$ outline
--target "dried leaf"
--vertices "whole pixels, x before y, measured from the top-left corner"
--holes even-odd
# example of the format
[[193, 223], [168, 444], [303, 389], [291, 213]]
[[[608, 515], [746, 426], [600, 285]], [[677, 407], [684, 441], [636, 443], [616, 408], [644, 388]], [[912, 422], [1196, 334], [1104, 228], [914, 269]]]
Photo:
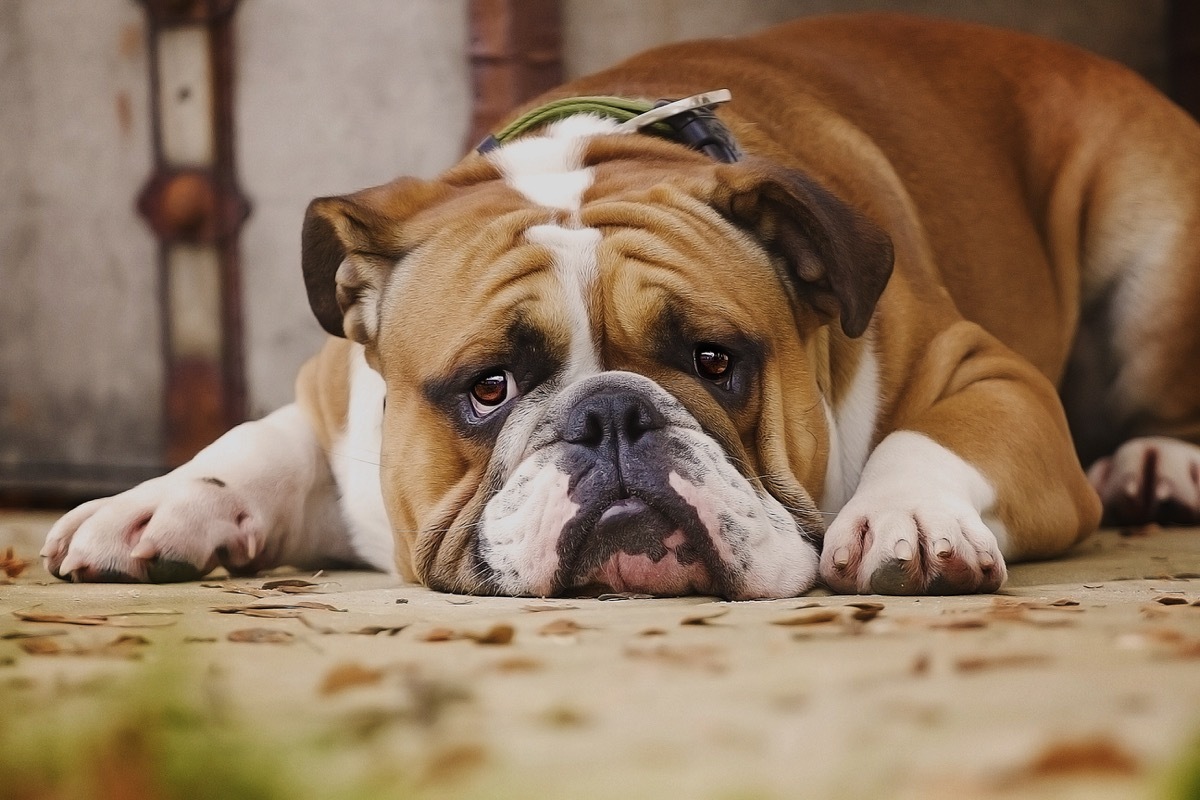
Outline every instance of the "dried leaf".
[[729, 608], [692, 615], [684, 618], [680, 621], [680, 625], [689, 626], [700, 626], [709, 625], [711, 621], [729, 614]]
[[384, 634], [388, 636], [395, 636], [408, 626], [406, 622], [405, 624], [386, 626], [368, 626], [346, 632], [351, 634], [373, 636]]
[[956, 618], [931, 620], [927, 626], [933, 629], [952, 630], [967, 630], [985, 628], [988, 624], [987, 620], [977, 617], [960, 617]]
[[586, 628], [570, 619], [558, 619], [549, 623], [538, 629], [538, 634], [542, 636], [564, 636], [576, 634]]
[[216, 637], [208, 636], [188, 636], [183, 639], [183, 643], [214, 643], [218, 640]]
[[1047, 604], [1050, 606], [1056, 608], [1061, 607], [1072, 607], [1080, 605], [1079, 601], [1066, 598], [1063, 598]]
[[1096, 736], [1090, 738], [1049, 743], [1024, 770], [1031, 776], [1042, 777], [1072, 775], [1084, 773], [1101, 773], [1115, 775], [1135, 775], [1142, 771], [1137, 759], [1118, 743], [1108, 736]]
[[571, 610], [577, 610], [578, 606], [570, 604], [561, 604], [545, 601], [527, 604], [521, 607], [522, 611], [535, 613], [548, 611]]
[[32, 655], [56, 655], [61, 654], [64, 650], [63, 646], [59, 642], [52, 638], [36, 638], [22, 641], [19, 646], [26, 653]]
[[1050, 661], [1049, 656], [1042, 654], [1021, 654], [1017, 653], [992, 656], [975, 656], [961, 657], [955, 660], [954, 665], [959, 672], [976, 672], [990, 669], [1035, 666], [1044, 665]]
[[278, 579], [266, 581], [262, 584], [261, 588], [265, 590], [284, 590], [298, 588], [306, 588], [318, 586], [318, 584], [312, 582], [299, 579]]
[[284, 630], [261, 628], [238, 629], [226, 635], [229, 641], [247, 643], [291, 643], [295, 638], [293, 634]]
[[839, 620], [841, 615], [839, 611], [831, 609], [821, 609], [770, 621], [773, 625], [786, 626], [801, 626], [822, 624]]
[[0, 570], [9, 578], [16, 578], [26, 570], [31, 562], [27, 560], [15, 557], [14, 547], [9, 547], [2, 556], [0, 554]]
[[150, 643], [144, 636], [126, 634], [119, 636], [113, 640], [99, 645], [89, 646], [69, 643], [69, 640], [59, 640], [51, 638], [26, 639], [19, 644], [23, 651], [31, 655], [58, 655], [111, 657], [136, 659], [142, 656], [139, 651], [141, 647]]
[[871, 602], [857, 602], [846, 605], [854, 610], [851, 615], [853, 620], [860, 622], [867, 622], [872, 620], [880, 614], [885, 608], [884, 604]]
[[383, 670], [365, 667], [356, 663], [345, 663], [331, 668], [325, 675], [318, 689], [319, 695], [328, 696], [341, 692], [351, 688], [375, 685], [381, 682], [385, 674]]
[[447, 598], [446, 602], [453, 605], [465, 605], [474, 604], [476, 601], [470, 598]]
[[542, 662], [525, 656], [512, 656], [495, 662], [492, 667], [499, 672], [512, 673], [531, 672], [539, 670], [544, 666]]
[[479, 644], [494, 645], [505, 645], [510, 643], [513, 639], [515, 635], [515, 630], [512, 625], [502, 624], [498, 624], [493, 626], [488, 630], [481, 634], [475, 633], [468, 633], [464, 635]]
[[164, 610], [145, 610], [125, 612], [110, 615], [106, 614], [71, 615], [35, 612], [28, 610], [18, 610], [11, 613], [20, 620], [29, 622], [91, 626], [134, 627], [163, 627], [176, 624], [177, 620], [165, 618], [178, 616], [183, 612]]
[[419, 640], [426, 642], [442, 642], [455, 640], [461, 638], [460, 634], [448, 628], [439, 627], [431, 629], [422, 635]]
[[1190, 602], [1185, 597], [1172, 595], [1163, 595], [1158, 597], [1154, 598], [1154, 602], [1167, 606], [1178, 605], [1186, 605]]
[[35, 631], [27, 631], [13, 630], [0, 635], [0, 640], [17, 640], [41, 638], [66, 635], [67, 631], [61, 630]]
[[44, 613], [18, 610], [12, 612], [13, 616], [27, 622], [92, 626], [104, 625], [108, 618], [103, 615], [67, 615], [52, 613]]
[[647, 628], [639, 631], [637, 635], [645, 637], [666, 635], [667, 631], [661, 628]]
[[621, 592], [617, 593], [603, 593], [596, 598], [601, 601], [615, 601], [630, 600], [653, 599], [653, 595], [629, 592]]
[[1083, 588], [1090, 589], [1096, 589], [1103, 588], [1105, 584], [1101, 583], [1099, 584], [1083, 584]]
[[928, 653], [920, 653], [915, 657], [912, 666], [911, 664], [910, 670], [914, 676], [923, 676], [929, 673], [931, 666], [931, 660]]
[[428, 631], [420, 637], [420, 641], [431, 642], [441, 642], [468, 639], [480, 644], [495, 645], [509, 644], [515, 636], [515, 630], [511, 625], [503, 624], [498, 624], [483, 632], [461, 632], [446, 628], [435, 628]]

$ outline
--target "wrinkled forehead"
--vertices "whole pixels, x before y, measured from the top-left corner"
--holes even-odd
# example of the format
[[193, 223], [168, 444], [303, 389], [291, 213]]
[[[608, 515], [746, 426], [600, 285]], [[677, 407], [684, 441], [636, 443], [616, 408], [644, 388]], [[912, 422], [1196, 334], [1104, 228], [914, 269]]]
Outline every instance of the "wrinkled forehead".
[[[662, 312], [667, 301], [718, 304], [713, 320], [745, 317], [747, 325], [755, 314], [755, 300], [740, 309], [718, 283], [704, 275], [705, 264], [743, 260], [754, 244], [705, 202], [705, 180], [711, 181], [711, 162], [704, 156], [638, 134], [618, 135], [616, 122], [583, 114], [557, 122], [540, 135], [524, 137], [490, 152], [476, 170], [491, 173], [464, 192], [415, 220], [421, 244], [402, 262], [397, 283], [385, 301], [385, 319], [437, 320], [441, 339], [422, 343], [437, 351], [431, 370], [445, 369], [469, 352], [481, 362], [517, 329], [535, 329], [550, 349], [566, 353], [572, 373], [587, 374], [602, 367], [595, 340], [599, 325], [622, 322], [614, 308], [639, 308], [641, 317]], [[421, 331], [404, 328], [406, 339]]]

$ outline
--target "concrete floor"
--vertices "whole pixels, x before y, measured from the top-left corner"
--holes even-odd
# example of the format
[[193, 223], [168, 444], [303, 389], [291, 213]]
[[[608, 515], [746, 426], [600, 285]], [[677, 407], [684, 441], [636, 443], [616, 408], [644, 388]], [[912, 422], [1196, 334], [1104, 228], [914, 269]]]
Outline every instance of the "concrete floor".
[[[361, 573], [303, 575], [313, 593], [254, 596], [229, 591], [262, 588], [265, 578], [158, 586], [70, 585], [53, 580], [35, 564], [0, 590], [0, 702], [26, 711], [8, 719], [9, 730], [77, 701], [80, 689], [110, 678], [126, 680], [120, 702], [134, 704], [141, 674], [161, 663], [173, 664], [250, 733], [282, 772], [301, 778], [302, 796], [325, 797], [365, 784], [387, 797], [396, 786], [419, 797], [862, 798], [1181, 797], [1172, 781], [1200, 734], [1200, 530], [1156, 530], [1135, 538], [1102, 531], [1065, 560], [1012, 567], [1009, 585], [997, 596], [918, 598], [814, 596], [785, 601], [725, 603], [706, 598], [602, 601], [456, 597], [398, 585], [384, 575]], [[0, 512], [0, 549], [33, 561], [52, 516]], [[274, 610], [298, 616], [275, 618], [213, 611], [218, 606], [292, 605], [303, 602], [333, 606]], [[95, 626], [20, 620], [14, 613], [106, 616]], [[234, 642], [247, 628], [283, 642]]]

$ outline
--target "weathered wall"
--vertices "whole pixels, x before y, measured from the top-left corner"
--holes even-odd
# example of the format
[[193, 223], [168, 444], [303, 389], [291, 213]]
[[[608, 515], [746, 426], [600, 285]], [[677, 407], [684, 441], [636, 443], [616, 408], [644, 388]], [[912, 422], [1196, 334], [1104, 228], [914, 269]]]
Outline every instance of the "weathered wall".
[[147, 62], [141, 26], [142, 10], [128, 0], [3, 0], [0, 4], [0, 469], [95, 461], [136, 468], [158, 462], [161, 416], [161, 362], [155, 244], [134, 208], [134, 199], [151, 166]]
[[255, 206], [242, 242], [248, 378], [251, 412], [256, 415], [290, 401], [296, 368], [316, 349], [324, 335], [309, 311], [300, 272], [300, 226], [306, 204], [315, 196], [346, 192], [374, 185], [401, 174], [431, 176], [458, 160], [469, 119], [466, 0], [339, 0], [334, 4], [310, 0], [245, 0], [238, 13], [237, 146], [242, 185]]

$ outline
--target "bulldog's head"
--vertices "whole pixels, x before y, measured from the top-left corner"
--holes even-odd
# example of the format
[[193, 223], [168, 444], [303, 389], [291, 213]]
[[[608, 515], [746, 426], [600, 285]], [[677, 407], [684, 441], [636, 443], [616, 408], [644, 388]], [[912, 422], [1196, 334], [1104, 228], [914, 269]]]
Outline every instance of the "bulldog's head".
[[346, 197], [318, 199], [308, 209], [303, 239], [305, 277], [312, 309], [327, 331], [359, 341], [388, 386], [383, 428], [382, 486], [403, 570], [439, 590], [547, 596], [598, 587], [663, 595], [704, 593], [739, 599], [793, 596], [814, 583], [823, 524], [813, 501], [825, 478], [828, 432], [821, 390], [826, 325], [835, 320], [849, 337], [862, 334], [891, 271], [891, 245], [882, 232], [805, 175], [760, 161], [720, 165], [679, 145], [639, 135], [617, 135], [608, 121], [577, 116], [483, 156], [474, 155], [433, 182], [406, 178]]

